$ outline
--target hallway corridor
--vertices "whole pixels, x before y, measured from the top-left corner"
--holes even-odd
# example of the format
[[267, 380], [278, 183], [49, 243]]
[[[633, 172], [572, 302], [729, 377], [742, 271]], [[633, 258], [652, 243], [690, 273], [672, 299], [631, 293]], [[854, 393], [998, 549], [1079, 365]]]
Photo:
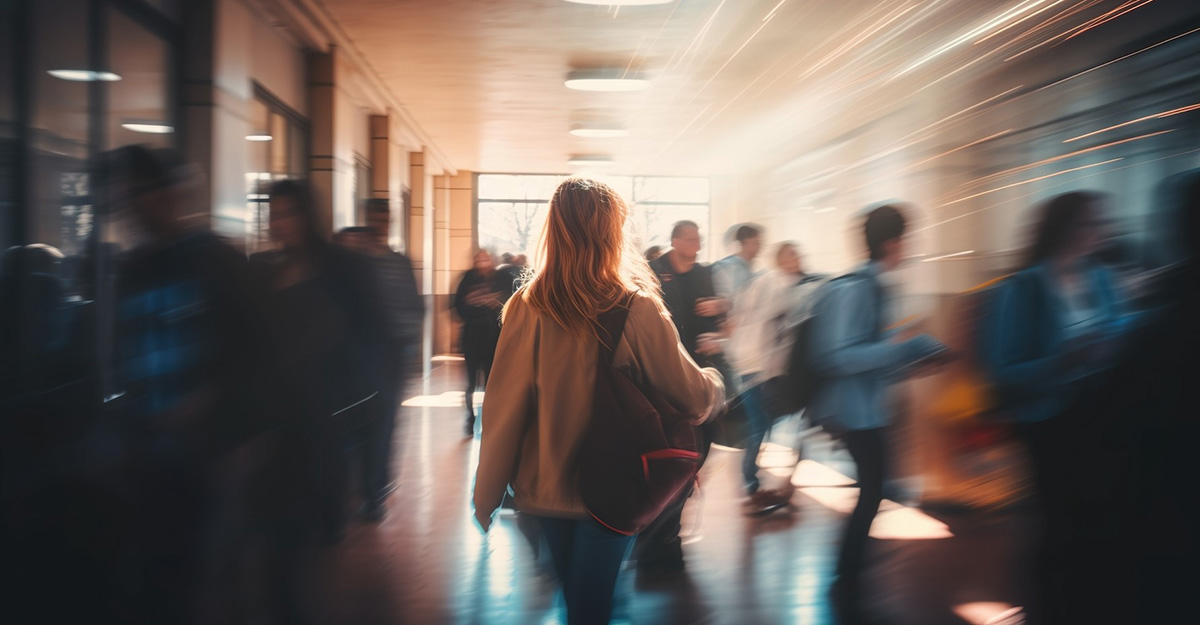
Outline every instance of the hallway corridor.
[[[514, 515], [502, 514], [492, 532], [485, 537], [473, 522], [469, 500], [479, 439], [463, 439], [461, 393], [448, 390], [459, 387], [460, 363], [448, 362], [435, 367], [426, 394], [411, 397], [402, 410], [397, 436], [398, 488], [390, 500], [388, 517], [378, 526], [357, 524], [343, 543], [324, 552], [311, 608], [316, 623], [393, 623], [548, 624], [559, 623], [553, 581], [539, 572], [539, 564]], [[686, 571], [678, 575], [645, 577], [629, 566], [620, 583], [617, 621], [639, 624], [680, 623], [831, 624], [827, 593], [843, 513], [854, 505], [855, 489], [845, 486], [849, 463], [826, 443], [814, 442], [804, 447], [813, 457], [801, 465], [791, 508], [759, 519], [744, 515], [737, 482], [740, 451], [715, 449], [701, 474], [703, 495], [693, 499], [684, 515]], [[868, 585], [874, 622], [902, 625], [1000, 624], [1026, 596], [1019, 574], [1033, 524], [1019, 513], [932, 515], [886, 501], [875, 525]], [[787, 465], [787, 452], [766, 450], [763, 466]]]

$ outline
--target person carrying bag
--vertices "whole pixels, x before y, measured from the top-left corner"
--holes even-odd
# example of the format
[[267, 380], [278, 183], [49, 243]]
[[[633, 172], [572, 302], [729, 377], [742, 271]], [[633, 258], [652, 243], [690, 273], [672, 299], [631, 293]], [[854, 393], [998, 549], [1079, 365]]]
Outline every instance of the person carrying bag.
[[570, 178], [561, 184], [551, 200], [535, 277], [507, 302], [493, 369], [482, 410], [479, 460], [474, 490], [475, 517], [485, 532], [506, 493], [511, 492], [518, 513], [533, 519], [546, 543], [565, 597], [567, 620], [571, 625], [609, 622], [619, 570], [633, 545], [637, 531], [656, 516], [656, 502], [672, 499], [670, 491], [694, 478], [693, 462], [675, 449], [692, 453], [686, 433], [718, 413], [724, 402], [724, 386], [717, 370], [700, 368], [686, 352], [658, 294], [657, 283], [645, 260], [623, 234], [630, 209], [608, 185], [584, 178]]

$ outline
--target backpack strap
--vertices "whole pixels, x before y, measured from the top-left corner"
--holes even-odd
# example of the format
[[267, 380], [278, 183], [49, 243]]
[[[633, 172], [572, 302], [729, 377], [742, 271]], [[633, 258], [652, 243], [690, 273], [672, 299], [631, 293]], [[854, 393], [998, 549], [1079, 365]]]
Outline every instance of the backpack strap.
[[611, 365], [615, 355], [615, 350], [620, 341], [633, 299], [633, 295], [626, 295], [620, 299], [614, 307], [600, 315], [596, 320], [600, 344], [600, 356], [603, 362]]

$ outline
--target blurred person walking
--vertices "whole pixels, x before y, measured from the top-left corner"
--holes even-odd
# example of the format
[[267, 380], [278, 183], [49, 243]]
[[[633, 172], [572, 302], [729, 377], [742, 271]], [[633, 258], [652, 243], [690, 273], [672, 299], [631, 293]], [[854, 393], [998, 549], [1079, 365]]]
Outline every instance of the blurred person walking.
[[486, 389], [491, 371], [500, 332], [501, 309], [512, 293], [513, 286], [504, 273], [497, 271], [492, 254], [486, 250], [480, 249], [474, 254], [474, 265], [462, 278], [455, 294], [454, 307], [463, 324], [460, 343], [466, 363], [466, 380], [465, 399], [466, 413], [465, 432], [468, 437], [474, 437], [476, 417], [474, 409], [474, 393], [479, 389]]
[[909, 336], [910, 332], [885, 330], [889, 298], [885, 288], [886, 274], [899, 268], [904, 257], [906, 220], [898, 206], [884, 205], [870, 211], [862, 228], [869, 259], [855, 271], [829, 281], [816, 296], [813, 313], [812, 354], [824, 377], [808, 410], [814, 420], [843, 441], [856, 466], [859, 498], [845, 526], [836, 569], [836, 580], [830, 592], [841, 623], [859, 623], [860, 585], [869, 531], [882, 499], [888, 459], [887, 430], [890, 421], [885, 399], [888, 386], [921, 362], [944, 350], [941, 344], [928, 335]]
[[778, 247], [774, 257], [775, 267], [756, 278], [734, 298], [730, 344], [730, 362], [740, 379], [743, 390], [741, 397], [747, 420], [746, 450], [741, 469], [744, 486], [753, 506], [750, 513], [761, 514], [783, 507], [791, 497], [790, 484], [778, 491], [759, 491], [758, 452], [773, 419], [784, 415], [772, 414], [772, 390], [767, 382], [784, 375], [798, 324], [808, 315], [814, 293], [821, 283], [821, 277], [808, 275], [804, 270], [798, 244], [783, 241]]
[[378, 522], [385, 516], [385, 500], [395, 487], [391, 476], [393, 444], [397, 415], [405, 388], [418, 363], [425, 310], [410, 261], [407, 257], [391, 249], [388, 243], [391, 221], [390, 203], [383, 199], [371, 199], [366, 202], [367, 231], [364, 237], [364, 251], [374, 267], [377, 281], [375, 292], [381, 300], [385, 332], [381, 338], [383, 377], [377, 418], [369, 423], [363, 444], [364, 502], [361, 512], [363, 520]]
[[[727, 398], [736, 394], [737, 381], [723, 354], [723, 325], [730, 306], [729, 301], [716, 296], [711, 266], [697, 262], [702, 243], [698, 225], [694, 222], [685, 220], [673, 224], [671, 235], [672, 248], [649, 265], [657, 278], [662, 299], [679, 334], [682, 344], [694, 361], [701, 366], [714, 368], [722, 374]], [[693, 489], [689, 488], [649, 527], [640, 534], [635, 551], [638, 570], [653, 573], [669, 573], [683, 570], [684, 562], [680, 534], [683, 509]]]
[[200, 606], [215, 597], [202, 597], [203, 573], [213, 559], [207, 553], [216, 534], [227, 535], [227, 482], [217, 478], [235, 449], [262, 427], [254, 388], [263, 362], [260, 310], [254, 305], [245, 258], [213, 233], [188, 218], [187, 193], [193, 174], [180, 155], [169, 150], [127, 145], [103, 156], [99, 174], [106, 196], [117, 213], [128, 217], [135, 246], [120, 259], [116, 279], [114, 377], [103, 453], [127, 465], [130, 484], [137, 493], [136, 517], [125, 529], [132, 540], [122, 547], [142, 560], [133, 567], [145, 587], [135, 599], [130, 621], [194, 623]]
[[306, 485], [310, 514], [324, 542], [339, 542], [344, 531], [348, 476], [348, 443], [375, 419], [380, 391], [389, 387], [380, 339], [387, 334], [372, 267], [365, 259], [329, 242], [322, 232], [314, 198], [306, 183], [284, 179], [270, 189], [270, 234], [279, 249], [254, 255], [251, 259], [268, 288], [278, 394], [275, 410], [302, 449], [289, 449], [289, 459], [297, 464], [294, 471], [281, 471], [280, 480], [302, 479]]
[[1045, 525], [1041, 539], [1035, 581], [1038, 597], [1027, 609], [1032, 621], [1054, 623], [1072, 617], [1063, 611], [1067, 581], [1064, 567], [1076, 533], [1072, 527], [1079, 500], [1076, 468], [1087, 441], [1076, 428], [1076, 420], [1089, 417], [1072, 413], [1070, 406], [1093, 388], [1100, 372], [1111, 366], [1129, 322], [1122, 312], [1122, 300], [1110, 271], [1095, 261], [1104, 196], [1087, 191], [1066, 193], [1050, 199], [1040, 207], [1025, 267], [995, 287], [981, 325], [981, 360], [1003, 414], [1015, 423], [1015, 432], [1026, 448], [1032, 466], [1035, 503]]
[[628, 318], [614, 351], [613, 366], [625, 370], [638, 384], [656, 391], [679, 411], [703, 422], [719, 410], [724, 392], [718, 372], [700, 368], [687, 354], [659, 299], [657, 285], [638, 252], [630, 247], [623, 230], [630, 212], [623, 200], [608, 185], [584, 178], [571, 178], [561, 184], [551, 200], [543, 246], [542, 264], [532, 281], [514, 296], [505, 310], [492, 387], [485, 398], [480, 456], [474, 493], [475, 516], [486, 532], [507, 488], [512, 487], [518, 510], [537, 517], [565, 594], [568, 624], [607, 623], [611, 615], [614, 590], [619, 570], [635, 539], [608, 529], [589, 517], [576, 484], [579, 454], [590, 419], [601, 316], [619, 306], [628, 306]]
[[754, 269], [754, 262], [761, 250], [761, 229], [754, 225], [744, 224], [736, 228], [734, 239], [738, 245], [738, 251], [712, 264], [714, 289], [717, 296], [732, 302], [736, 294], [748, 288], [759, 274]]
[[1129, 335], [1115, 363], [1069, 411], [1080, 418], [1078, 431], [1092, 431], [1095, 451], [1082, 475], [1104, 478], [1071, 527], [1084, 529], [1091, 541], [1075, 550], [1065, 575], [1078, 590], [1062, 600], [1070, 614], [1094, 622], [1184, 622], [1192, 611], [1191, 591], [1200, 581], [1195, 563], [1200, 553], [1193, 535], [1200, 508], [1194, 495], [1194, 461], [1196, 442], [1200, 437], [1200, 323], [1200, 170], [1192, 170], [1166, 179], [1159, 187], [1156, 209], [1168, 233], [1153, 240], [1158, 250], [1169, 254], [1159, 287], [1163, 304], [1151, 312], [1153, 323], [1140, 324]]

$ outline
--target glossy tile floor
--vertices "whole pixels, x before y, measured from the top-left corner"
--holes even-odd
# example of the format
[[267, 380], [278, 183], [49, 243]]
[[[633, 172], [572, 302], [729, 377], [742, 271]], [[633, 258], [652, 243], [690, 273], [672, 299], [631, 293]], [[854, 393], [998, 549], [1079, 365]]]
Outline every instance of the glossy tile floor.
[[[314, 619], [323, 623], [413, 623], [548, 624], [561, 622], [553, 581], [544, 574], [514, 515], [503, 515], [486, 537], [473, 523], [469, 499], [479, 439], [464, 438], [460, 365], [444, 361], [402, 410], [396, 441], [399, 484], [383, 524], [354, 526], [344, 543], [325, 552], [311, 598]], [[759, 519], [745, 516], [739, 488], [741, 451], [715, 449], [702, 472], [702, 495], [693, 499], [684, 515], [686, 573], [650, 579], [629, 568], [620, 583], [617, 622], [650, 623], [826, 624], [834, 622], [826, 599], [841, 522], [857, 496], [846, 457], [820, 436], [811, 436], [795, 481], [799, 487], [790, 508]], [[1006, 623], [1026, 596], [1024, 565], [1036, 526], [1019, 513], [933, 514], [887, 501], [872, 530], [871, 567], [865, 582], [869, 612], [877, 623], [920, 625]], [[783, 445], [770, 445], [762, 458], [768, 480], [783, 480], [794, 460]], [[787, 442], [796, 425], [781, 425], [778, 440]]]

